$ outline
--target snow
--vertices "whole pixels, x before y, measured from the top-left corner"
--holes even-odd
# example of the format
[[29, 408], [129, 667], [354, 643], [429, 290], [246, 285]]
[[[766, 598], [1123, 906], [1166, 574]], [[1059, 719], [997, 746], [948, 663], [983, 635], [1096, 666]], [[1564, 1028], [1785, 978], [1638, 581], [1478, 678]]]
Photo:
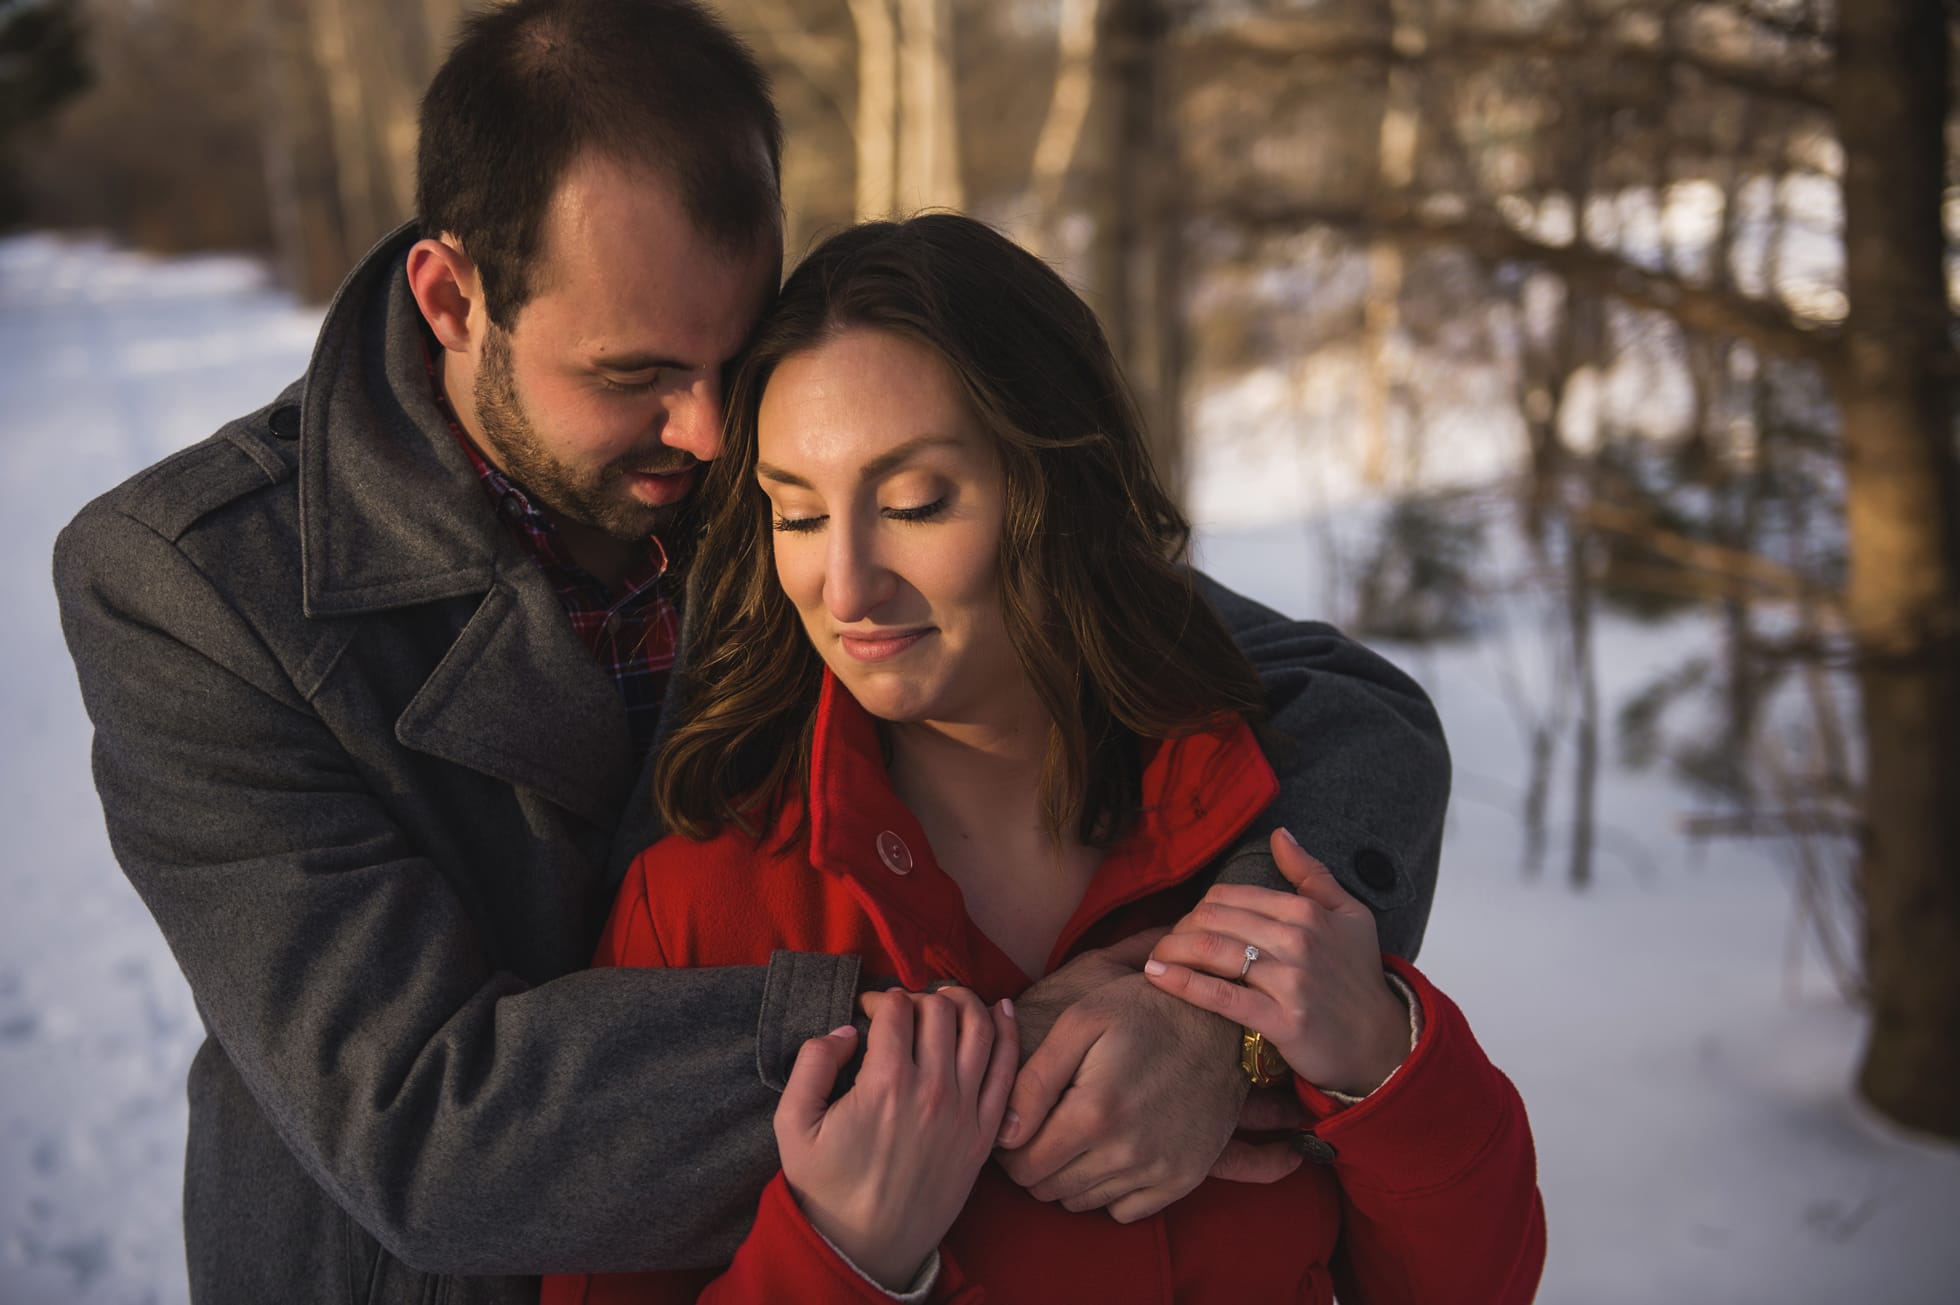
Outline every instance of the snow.
[[[1690, 797], [1663, 774], [1605, 768], [1598, 881], [1585, 894], [1519, 872], [1521, 739], [1505, 689], [1507, 642], [1494, 636], [1460, 648], [1390, 650], [1437, 698], [1456, 754], [1456, 795], [1424, 967], [1463, 1004], [1485, 1045], [1520, 1086], [1534, 1121], [1551, 1234], [1542, 1301], [1558, 1305], [1658, 1302], [1800, 1305], [1857, 1299], [1899, 1305], [1952, 1300], [1960, 1273], [1960, 1150], [1902, 1139], [1857, 1110], [1848, 1089], [1865, 1021], [1836, 997], [1814, 955], [1791, 976], [1792, 891], [1771, 846], [1689, 843], [1677, 828]], [[223, 257], [157, 262], [95, 244], [32, 236], [0, 241], [0, 508], [17, 552], [0, 583], [0, 720], [12, 743], [0, 761], [0, 826], [10, 834], [0, 893], [0, 1302], [174, 1305], [186, 1298], [178, 1209], [186, 1068], [202, 1033], [167, 948], [110, 858], [87, 769], [87, 728], [59, 633], [46, 563], [55, 532], [89, 496], [267, 399], [303, 368], [319, 316], [273, 293], [257, 264]], [[1222, 442], [1196, 450], [1195, 480], [1207, 487], [1200, 558], [1218, 577], [1289, 612], [1329, 610], [1329, 560], [1348, 527], [1230, 524], [1272, 516], [1273, 482]], [[1598, 625], [1607, 710], [1711, 634], [1692, 618], [1646, 627], [1608, 616]], [[1337, 450], [1291, 453], [1284, 485], [1314, 473], [1345, 489], [1360, 484]], [[1493, 434], [1460, 467], [1501, 464]]]

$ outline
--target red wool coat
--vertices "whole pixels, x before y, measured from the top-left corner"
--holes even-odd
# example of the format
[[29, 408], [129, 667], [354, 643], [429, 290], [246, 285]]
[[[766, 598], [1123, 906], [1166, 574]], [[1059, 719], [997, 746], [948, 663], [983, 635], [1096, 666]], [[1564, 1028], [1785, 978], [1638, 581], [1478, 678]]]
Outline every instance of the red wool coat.
[[[1412, 1056], [1381, 1090], [1345, 1109], [1304, 1083], [1298, 1091], [1333, 1158], [1268, 1186], [1210, 1180], [1160, 1214], [1128, 1225], [1038, 1202], [989, 1163], [945, 1243], [933, 1301], [949, 1305], [1036, 1305], [1104, 1301], [1226, 1305], [1295, 1301], [1326, 1305], [1337, 1287], [1344, 1305], [1504, 1305], [1531, 1300], [1543, 1262], [1544, 1228], [1529, 1127], [1516, 1089], [1484, 1056], [1457, 1008], [1406, 962], [1385, 957], [1422, 1003], [1423, 1033]], [[794, 802], [760, 842], [731, 829], [703, 845], [670, 836], [641, 855], [626, 876], [595, 965], [704, 966], [766, 962], [772, 949], [861, 953], [866, 974], [895, 975], [915, 989], [936, 978], [956, 978], [989, 1002], [1018, 994], [1031, 980], [967, 919], [959, 887], [937, 867], [921, 827], [890, 789], [873, 719], [827, 675], [814, 740], [808, 845], [780, 850], [802, 815]], [[1240, 724], [1158, 745], [1144, 773], [1144, 809], [1136, 830], [1110, 851], [1047, 961], [1051, 971], [1074, 953], [1180, 917], [1202, 893], [1201, 871], [1257, 817], [1277, 787], [1249, 729]], [[805, 1220], [780, 1173], [761, 1196], [755, 1227], [730, 1266], [718, 1272], [547, 1277], [542, 1305], [890, 1303], [831, 1249]]]

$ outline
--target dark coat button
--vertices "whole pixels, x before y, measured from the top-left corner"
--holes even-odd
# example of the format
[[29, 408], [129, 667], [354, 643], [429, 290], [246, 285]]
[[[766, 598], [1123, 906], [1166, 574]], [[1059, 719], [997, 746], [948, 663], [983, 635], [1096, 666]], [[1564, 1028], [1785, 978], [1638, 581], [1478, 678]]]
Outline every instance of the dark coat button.
[[1296, 1135], [1294, 1143], [1295, 1148], [1310, 1163], [1324, 1165], [1333, 1163], [1338, 1154], [1334, 1146], [1315, 1135], [1310, 1133], [1301, 1133]]
[[1353, 867], [1356, 874], [1365, 886], [1377, 892], [1386, 892], [1396, 884], [1397, 875], [1393, 862], [1379, 848], [1367, 847], [1359, 850], [1354, 856]]
[[289, 441], [297, 439], [300, 433], [301, 415], [298, 406], [283, 405], [270, 412], [268, 419], [268, 427], [271, 434], [280, 439]]

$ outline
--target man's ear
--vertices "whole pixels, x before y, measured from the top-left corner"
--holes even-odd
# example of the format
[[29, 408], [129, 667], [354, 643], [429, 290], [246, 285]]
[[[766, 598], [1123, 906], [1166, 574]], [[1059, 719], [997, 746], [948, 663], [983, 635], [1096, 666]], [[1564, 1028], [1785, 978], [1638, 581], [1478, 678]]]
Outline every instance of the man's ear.
[[412, 246], [407, 256], [406, 271], [411, 291], [438, 342], [448, 351], [465, 352], [470, 350], [473, 310], [480, 309], [481, 282], [473, 261], [449, 238], [423, 239]]

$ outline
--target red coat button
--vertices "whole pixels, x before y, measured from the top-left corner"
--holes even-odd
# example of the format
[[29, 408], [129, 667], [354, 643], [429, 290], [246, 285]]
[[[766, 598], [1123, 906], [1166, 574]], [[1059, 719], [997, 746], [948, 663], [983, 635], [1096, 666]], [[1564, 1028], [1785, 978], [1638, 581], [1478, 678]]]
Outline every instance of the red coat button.
[[912, 854], [903, 839], [893, 831], [888, 830], [880, 833], [875, 840], [876, 849], [880, 859], [889, 870], [898, 875], [908, 875], [914, 867]]

